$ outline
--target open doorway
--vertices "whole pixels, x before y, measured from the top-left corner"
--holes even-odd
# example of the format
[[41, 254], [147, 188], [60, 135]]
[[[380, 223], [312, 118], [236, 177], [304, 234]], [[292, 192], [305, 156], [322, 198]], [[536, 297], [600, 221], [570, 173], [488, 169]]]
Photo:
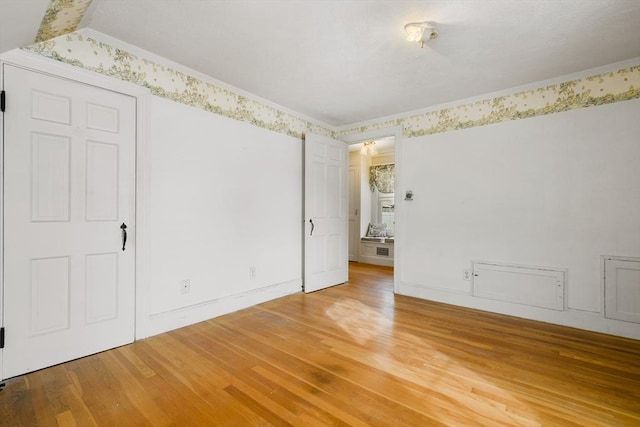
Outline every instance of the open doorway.
[[[394, 218], [394, 242], [392, 260], [393, 258], [394, 292], [398, 292], [398, 285], [402, 267], [401, 258], [403, 237], [406, 233], [403, 227], [403, 209], [404, 193], [409, 190], [403, 187], [402, 164], [403, 129], [402, 126], [392, 126], [388, 127], [369, 130], [342, 136], [340, 139], [350, 146], [373, 140], [378, 140], [388, 138], [392, 138], [393, 143], [394, 163], [394, 206], [393, 210]], [[360, 219], [363, 215], [362, 211], [359, 211]], [[362, 186], [362, 181], [360, 181], [360, 186]], [[351, 209], [351, 214], [355, 211]], [[363, 231], [361, 227], [360, 234]]]
[[389, 266], [394, 266], [395, 228], [395, 136], [388, 136], [350, 144], [349, 149], [349, 261], [376, 265]]

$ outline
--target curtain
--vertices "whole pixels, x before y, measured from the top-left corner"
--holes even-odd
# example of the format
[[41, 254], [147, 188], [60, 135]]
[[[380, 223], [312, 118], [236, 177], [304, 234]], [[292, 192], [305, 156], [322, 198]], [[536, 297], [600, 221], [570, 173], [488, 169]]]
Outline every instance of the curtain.
[[369, 175], [369, 183], [372, 192], [377, 188], [380, 193], [394, 193], [394, 164], [387, 164], [385, 165], [380, 165], [370, 166]]

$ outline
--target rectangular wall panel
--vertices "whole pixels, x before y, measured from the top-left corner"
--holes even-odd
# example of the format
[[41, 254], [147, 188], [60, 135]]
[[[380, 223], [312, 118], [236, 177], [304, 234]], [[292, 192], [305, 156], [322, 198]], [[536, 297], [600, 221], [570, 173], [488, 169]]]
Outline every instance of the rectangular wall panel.
[[324, 258], [325, 250], [325, 236], [319, 236], [310, 240], [309, 245], [310, 253], [308, 254], [309, 260], [310, 269], [310, 273], [320, 273], [325, 271], [325, 262]]
[[473, 262], [473, 278], [472, 287], [474, 296], [556, 310], [564, 310], [565, 280], [565, 271], [551, 268], [517, 266], [500, 264]]
[[119, 133], [119, 110], [115, 108], [100, 105], [91, 103], [87, 103], [87, 109], [86, 124], [87, 128], [115, 133]]
[[86, 315], [87, 323], [94, 323], [117, 318], [118, 260], [117, 253], [105, 253], [103, 254], [94, 254], [86, 256]]
[[88, 141], [86, 150], [87, 154], [86, 167], [86, 211], [87, 221], [114, 221], [118, 219], [119, 181], [118, 183], [119, 163], [119, 146], [112, 144], [92, 141]]
[[637, 323], [640, 323], [640, 261], [629, 259], [617, 259], [612, 257], [605, 259], [605, 317], [607, 318]]
[[336, 147], [330, 146], [328, 148], [328, 159], [331, 160], [341, 162], [342, 158], [343, 150], [340, 149]]
[[38, 335], [57, 331], [69, 328], [69, 293], [70, 289], [69, 274], [70, 260], [66, 257], [31, 259], [31, 335]]
[[336, 166], [326, 166], [327, 181], [326, 184], [328, 197], [326, 209], [327, 209], [326, 215], [330, 218], [340, 218], [342, 213], [341, 205], [342, 197], [342, 189], [341, 185], [342, 181], [341, 168]]
[[31, 183], [32, 221], [69, 221], [70, 201], [70, 138], [60, 136], [40, 133], [32, 133], [32, 142]]
[[326, 154], [327, 146], [324, 144], [314, 144], [313, 147], [313, 156], [315, 157], [319, 157], [323, 159], [326, 157], [327, 153]]
[[314, 162], [312, 168], [313, 181], [312, 196], [312, 209], [311, 216], [324, 218], [326, 214], [325, 185], [325, 166], [321, 163]]
[[71, 99], [67, 97], [59, 95], [56, 95], [32, 89], [31, 94], [32, 103], [31, 108], [31, 116], [33, 119], [42, 120], [69, 125], [71, 124]]
[[327, 252], [326, 271], [331, 271], [336, 270], [340, 268], [342, 259], [341, 258], [344, 254], [341, 253], [341, 235], [328, 235], [326, 238]]

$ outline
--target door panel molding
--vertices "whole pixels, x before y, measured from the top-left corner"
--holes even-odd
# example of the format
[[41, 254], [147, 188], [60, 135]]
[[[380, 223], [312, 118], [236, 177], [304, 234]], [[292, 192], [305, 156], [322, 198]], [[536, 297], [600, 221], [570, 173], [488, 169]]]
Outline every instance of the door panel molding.
[[[148, 214], [149, 210], [148, 195], [150, 183], [149, 178], [149, 161], [146, 119], [151, 94], [148, 89], [112, 78], [92, 73], [73, 66], [45, 58], [34, 56], [22, 51], [17, 50], [0, 54], [0, 81], [4, 81], [4, 65], [10, 65], [58, 78], [72, 81], [127, 95], [136, 98], [136, 109], [135, 128], [136, 136], [135, 183], [136, 198], [135, 202], [136, 224], [135, 235], [130, 236], [136, 242], [135, 253], [135, 340], [141, 339], [151, 335], [149, 315], [149, 250], [148, 243], [149, 227]], [[0, 326], [4, 326], [4, 264], [3, 245], [0, 245]], [[4, 223], [4, 169], [3, 150], [0, 150], [0, 222]], [[0, 147], [4, 147], [4, 115], [0, 115]], [[2, 376], [3, 350], [0, 350], [0, 376]], [[0, 226], [0, 241], [4, 241], [4, 229]], [[7, 93], [7, 108], [11, 105], [11, 95]]]

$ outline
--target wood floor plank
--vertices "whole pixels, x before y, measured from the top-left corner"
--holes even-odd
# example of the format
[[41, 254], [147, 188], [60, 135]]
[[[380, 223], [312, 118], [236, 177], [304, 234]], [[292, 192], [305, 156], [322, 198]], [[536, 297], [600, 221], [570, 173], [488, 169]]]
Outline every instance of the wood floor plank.
[[8, 380], [6, 388], [0, 392], [0, 426], [7, 426], [343, 426], [539, 426], [640, 426], [640, 345], [638, 341], [447, 305], [393, 294], [393, 268], [350, 263], [350, 282], [310, 294], [295, 294], [122, 347]]
[[33, 403], [33, 395], [30, 391], [30, 379], [24, 377], [9, 379], [6, 383], [6, 387], [0, 393], [0, 419], [6, 420], [7, 424], [37, 426], [37, 420]]
[[[214, 374], [209, 373], [219, 368], [204, 358], [189, 364], [189, 357], [183, 360], [177, 356], [175, 352], [169, 350], [168, 345], [176, 345], [176, 341], [168, 333], [133, 345], [138, 347], [140, 358], [158, 374], [150, 379], [154, 381], [155, 386], [162, 389], [162, 406], [171, 410], [174, 425], [190, 424], [186, 420], [194, 419], [199, 420], [206, 420], [214, 425], [223, 425], [227, 423], [231, 425], [259, 425], [265, 421], [243, 405], [234, 405], [231, 397], [223, 392], [223, 388], [229, 385], [229, 381], [222, 381]], [[184, 346], [177, 350], [186, 353], [193, 354], [193, 348]], [[164, 358], [168, 355], [169, 359]]]
[[272, 400], [284, 410], [301, 418], [306, 418], [306, 413], [326, 425], [350, 425], [343, 423], [331, 413], [316, 406], [280, 384], [260, 374], [254, 369], [261, 363], [259, 359], [243, 351], [239, 351], [229, 346], [224, 346], [218, 339], [214, 339], [202, 328], [189, 328], [200, 333], [184, 337], [190, 345], [197, 346], [218, 364], [238, 378], [244, 378], [243, 382], [234, 381], [233, 384], [238, 388], [245, 390], [247, 385], [264, 396], [262, 400], [266, 399]]
[[77, 423], [71, 411], [66, 411], [59, 413], [56, 417], [56, 421], [58, 426], [61, 427], [77, 427]]

